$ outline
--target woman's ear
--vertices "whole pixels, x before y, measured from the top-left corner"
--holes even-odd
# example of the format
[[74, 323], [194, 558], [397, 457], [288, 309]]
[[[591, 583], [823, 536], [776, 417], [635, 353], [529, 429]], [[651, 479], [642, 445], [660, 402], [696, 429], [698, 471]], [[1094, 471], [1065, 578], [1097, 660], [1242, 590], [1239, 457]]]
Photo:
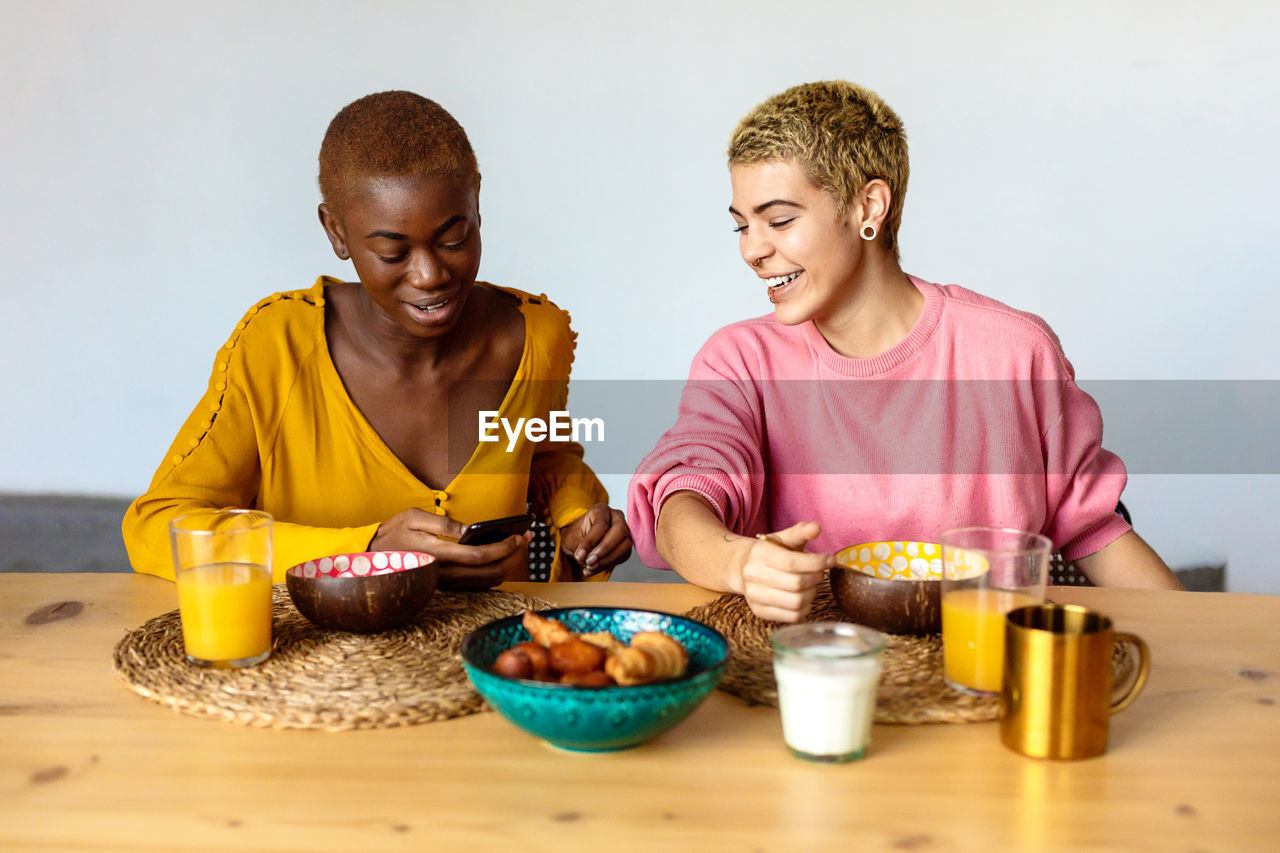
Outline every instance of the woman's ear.
[[877, 178], [867, 182], [859, 193], [857, 203], [851, 206], [852, 219], [850, 223], [864, 239], [873, 241], [882, 230], [884, 222], [888, 215], [893, 193], [885, 180]]
[[318, 215], [322, 226], [330, 242], [336, 256], [342, 260], [348, 260], [350, 256], [345, 235], [345, 229], [342, 222], [327, 203], [321, 203], [318, 207]]

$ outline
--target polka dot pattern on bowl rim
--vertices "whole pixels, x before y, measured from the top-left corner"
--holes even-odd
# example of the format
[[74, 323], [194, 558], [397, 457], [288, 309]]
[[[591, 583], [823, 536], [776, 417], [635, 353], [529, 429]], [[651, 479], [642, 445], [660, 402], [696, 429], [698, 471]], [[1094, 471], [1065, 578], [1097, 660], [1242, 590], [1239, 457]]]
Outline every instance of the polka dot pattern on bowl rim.
[[951, 548], [952, 552], [948, 557], [953, 563], [955, 570], [952, 577], [959, 579], [965, 579], [977, 577], [989, 571], [989, 561], [981, 553], [958, 548]]
[[895, 578], [909, 580], [940, 580], [942, 575], [942, 559], [940, 545], [911, 541], [880, 541], [851, 546], [840, 551], [835, 558], [839, 566], [884, 579]]
[[434, 559], [431, 555], [417, 552], [380, 551], [327, 556], [306, 561], [289, 569], [289, 574], [306, 578], [329, 577], [364, 577], [388, 574], [420, 567], [429, 563]]

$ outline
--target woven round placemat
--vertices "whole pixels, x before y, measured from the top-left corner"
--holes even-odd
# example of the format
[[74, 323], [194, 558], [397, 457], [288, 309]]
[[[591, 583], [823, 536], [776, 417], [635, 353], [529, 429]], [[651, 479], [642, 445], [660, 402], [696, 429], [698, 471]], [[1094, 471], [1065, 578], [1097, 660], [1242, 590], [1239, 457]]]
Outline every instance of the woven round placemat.
[[[886, 634], [886, 648], [882, 657], [882, 673], [878, 691], [875, 722], [902, 724], [979, 722], [998, 719], [1000, 712], [999, 697], [981, 697], [963, 693], [948, 686], [943, 677], [942, 647], [940, 635], [906, 636]], [[778, 703], [769, 636], [781, 624], [764, 621], [751, 612], [743, 596], [730, 593], [691, 610], [685, 615], [716, 628], [729, 639], [732, 654], [719, 688], [753, 703], [776, 707]], [[822, 584], [807, 621], [827, 622], [848, 620], [835, 601], [828, 584]], [[1125, 645], [1116, 644], [1112, 655], [1113, 685], [1123, 684], [1132, 678], [1137, 664]]]
[[187, 714], [259, 727], [316, 729], [330, 731], [396, 727], [472, 714], [486, 707], [464, 672], [458, 650], [465, 635], [487, 622], [523, 611], [551, 607], [550, 602], [507, 591], [454, 592], [438, 591], [413, 622], [402, 628], [370, 635], [320, 630], [298, 613], [282, 583], [273, 590], [273, 653], [264, 663], [241, 669], [210, 669], [194, 666], [186, 660], [178, 611], [164, 613], [125, 635], [114, 648], [114, 670], [136, 693]]
[[[998, 697], [975, 696], [954, 690], [943, 681], [941, 639], [938, 635], [906, 636], [886, 634], [886, 647], [882, 657], [882, 670], [874, 722], [879, 723], [913, 724], [978, 722], [997, 719], [1000, 710]], [[781, 625], [758, 618], [741, 595], [729, 593], [689, 611], [685, 615], [714, 627], [729, 639], [732, 654], [719, 688], [755, 704], [778, 706], [777, 691], [772, 668], [772, 649], [768, 637]], [[807, 621], [828, 622], [848, 620], [835, 601], [828, 584], [822, 584], [816, 597]]]

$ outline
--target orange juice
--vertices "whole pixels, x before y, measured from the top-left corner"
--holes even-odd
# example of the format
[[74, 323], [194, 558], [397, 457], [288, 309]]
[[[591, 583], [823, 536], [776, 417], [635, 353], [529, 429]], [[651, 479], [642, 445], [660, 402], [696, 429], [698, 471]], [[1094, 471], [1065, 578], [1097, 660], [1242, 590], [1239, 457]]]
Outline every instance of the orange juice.
[[179, 607], [186, 651], [189, 657], [202, 662], [253, 661], [264, 658], [271, 650], [272, 581], [270, 571], [265, 565], [228, 562], [197, 566], [180, 572], [178, 577]]
[[981, 588], [951, 590], [942, 598], [942, 631], [945, 677], [949, 682], [976, 690], [996, 693], [1001, 690], [1005, 631], [1005, 613], [1017, 607], [1038, 603], [1037, 597], [1017, 591]]

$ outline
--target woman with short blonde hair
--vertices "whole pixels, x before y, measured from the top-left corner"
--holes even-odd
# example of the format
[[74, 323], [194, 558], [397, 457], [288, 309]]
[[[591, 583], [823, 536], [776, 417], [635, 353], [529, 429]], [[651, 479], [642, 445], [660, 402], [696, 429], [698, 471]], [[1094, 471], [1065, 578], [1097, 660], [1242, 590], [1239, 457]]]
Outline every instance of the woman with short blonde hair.
[[742, 593], [759, 617], [779, 621], [803, 620], [835, 552], [848, 545], [887, 540], [936, 542], [942, 530], [976, 524], [1042, 532], [1096, 584], [1178, 588], [1178, 580], [1115, 510], [1127, 477], [1121, 460], [1101, 447], [1102, 423], [1098, 407], [1078, 386], [1056, 336], [1043, 320], [956, 285], [939, 285], [902, 272], [898, 234], [909, 172], [906, 137], [900, 118], [876, 93], [850, 82], [830, 81], [794, 86], [752, 109], [733, 132], [728, 151], [734, 220], [742, 257], [773, 306], [773, 314], [732, 324], [715, 333], [695, 357], [676, 423], [641, 464], [630, 485], [629, 515], [640, 557], [708, 588]]

